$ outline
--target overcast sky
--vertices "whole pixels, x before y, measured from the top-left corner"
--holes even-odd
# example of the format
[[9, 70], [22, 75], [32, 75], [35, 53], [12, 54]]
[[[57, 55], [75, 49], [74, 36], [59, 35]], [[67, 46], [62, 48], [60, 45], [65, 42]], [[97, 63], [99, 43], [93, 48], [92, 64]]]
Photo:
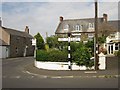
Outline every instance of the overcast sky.
[[[3, 26], [15, 29], [22, 31], [24, 31], [24, 29], [26, 25], [29, 26], [30, 32], [30, 34], [34, 36], [37, 32], [40, 32], [43, 37], [45, 38], [46, 32], [48, 32], [48, 35], [54, 35], [54, 33], [59, 23], [59, 16], [63, 16], [65, 20], [66, 19], [72, 19], [89, 18], [94, 18], [94, 0], [84, 0], [84, 2], [80, 2], [80, 1], [81, 0], [74, 0], [79, 2], [73, 2], [73, 0], [66, 0], [66, 2], [64, 2], [61, 0], [63, 2], [55, 2], [55, 0], [45, 0], [45, 2], [37, 2], [30, 0], [21, 0], [21, 2], [17, 0], [12, 0], [12, 3], [11, 0], [3, 0], [1, 6], [2, 4], [2, 16]], [[112, 2], [101, 2], [106, 0], [102, 0], [102, 1], [98, 3], [99, 17], [102, 17], [103, 13], [109, 14], [108, 15], [108, 20], [118, 20], [118, 0], [110, 0]], [[35, 0], [37, 1], [39, 0]], [[30, 1], [32, 2], [29, 2]]]

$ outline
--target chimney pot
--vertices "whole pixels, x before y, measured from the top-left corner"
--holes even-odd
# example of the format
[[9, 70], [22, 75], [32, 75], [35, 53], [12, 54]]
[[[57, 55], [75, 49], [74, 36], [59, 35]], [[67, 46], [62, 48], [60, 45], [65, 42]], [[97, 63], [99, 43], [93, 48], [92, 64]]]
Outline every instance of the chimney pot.
[[103, 21], [106, 22], [107, 22], [108, 16], [107, 14], [103, 14]]
[[25, 32], [29, 34], [29, 30], [28, 26], [26, 26], [25, 31]]
[[60, 22], [62, 22], [63, 21], [63, 17], [61, 15], [60, 17]]

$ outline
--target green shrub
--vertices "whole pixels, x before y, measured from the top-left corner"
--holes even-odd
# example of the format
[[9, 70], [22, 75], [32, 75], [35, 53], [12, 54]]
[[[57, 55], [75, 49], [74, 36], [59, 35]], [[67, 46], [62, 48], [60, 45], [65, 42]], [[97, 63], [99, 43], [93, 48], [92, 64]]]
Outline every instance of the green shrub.
[[62, 62], [67, 61], [67, 52], [63, 51], [55, 50], [53, 50], [49, 52], [49, 59], [48, 57], [49, 61], [56, 62]]
[[82, 47], [76, 50], [78, 51], [76, 51], [72, 54], [73, 56], [72, 55], [73, 60], [77, 65], [81, 66], [85, 65], [87, 67], [92, 67], [94, 64], [94, 62], [90, 60], [91, 56], [90, 51], [89, 53], [89, 49], [84, 46], [80, 46]]
[[43, 50], [37, 50], [36, 55], [37, 53], [36, 58], [36, 60], [39, 61], [48, 61], [48, 55], [49, 55], [47, 51]]
[[51, 50], [47, 52], [48, 51], [43, 50], [39, 50], [38, 49], [37, 54], [36, 60], [39, 61], [45, 61], [58, 62], [66, 62], [68, 60], [67, 57], [67, 52], [63, 51], [55, 50]]
[[116, 56], [120, 57], [120, 49], [119, 51], [115, 51], [114, 54]]
[[44, 49], [44, 40], [40, 33], [38, 33], [33, 37], [36, 38], [36, 45], [38, 49]]
[[[71, 53], [72, 57], [71, 55], [72, 58], [72, 61], [76, 63], [77, 65], [81, 66], [85, 65], [87, 67], [92, 67], [94, 64], [94, 62], [90, 60], [91, 56], [91, 53], [90, 53], [88, 48], [84, 45], [81, 43], [74, 44], [76, 43], [71, 43], [71, 49], [73, 49], [73, 51]], [[43, 61], [58, 62], [68, 62], [68, 53], [66, 49], [65, 49], [61, 51], [62, 50], [53, 49], [49, 49], [49, 51], [43, 50], [37, 50], [37, 55], [36, 60], [39, 61]]]
[[48, 53], [49, 49], [49, 45], [47, 44], [45, 44], [45, 49]]

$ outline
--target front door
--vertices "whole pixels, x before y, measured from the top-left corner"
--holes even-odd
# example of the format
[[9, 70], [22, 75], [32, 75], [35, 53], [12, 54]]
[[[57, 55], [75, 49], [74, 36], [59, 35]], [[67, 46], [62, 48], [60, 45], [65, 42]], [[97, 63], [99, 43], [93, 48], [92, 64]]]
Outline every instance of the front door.
[[9, 56], [9, 47], [6, 47], [6, 58], [10, 57]]
[[108, 48], [108, 54], [113, 54], [113, 44], [110, 44]]

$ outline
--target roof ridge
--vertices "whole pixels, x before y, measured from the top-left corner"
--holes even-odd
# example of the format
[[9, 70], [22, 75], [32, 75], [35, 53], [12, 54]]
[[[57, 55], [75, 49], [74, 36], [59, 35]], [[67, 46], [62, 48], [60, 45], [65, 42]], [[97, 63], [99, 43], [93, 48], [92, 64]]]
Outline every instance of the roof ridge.
[[24, 31], [21, 31], [9, 28], [3, 27], [2, 27], [6, 32], [12, 35], [16, 35], [24, 37], [28, 37], [32, 38], [34, 37], [30, 34]]
[[[64, 21], [71, 20], [84, 20], [91, 19], [95, 19], [93, 18], [82, 18], [78, 19], [64, 19]], [[102, 18], [104, 17], [100, 17], [98, 19]]]
[[17, 32], [26, 33], [24, 31], [20, 31], [12, 28], [3, 27], [1, 28], [5, 29], [13, 30]]

